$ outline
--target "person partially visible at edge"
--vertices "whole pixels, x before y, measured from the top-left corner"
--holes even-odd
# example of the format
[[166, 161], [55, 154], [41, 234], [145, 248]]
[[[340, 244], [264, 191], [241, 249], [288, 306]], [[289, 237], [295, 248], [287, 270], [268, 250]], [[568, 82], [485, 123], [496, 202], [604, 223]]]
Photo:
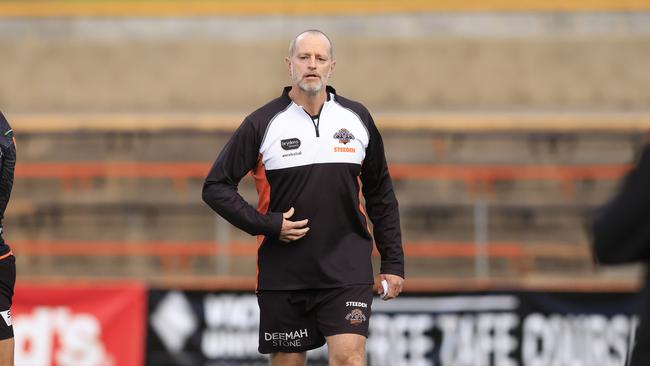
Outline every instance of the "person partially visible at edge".
[[0, 319], [0, 366], [12, 366], [14, 363], [14, 336], [11, 318], [11, 308], [16, 276], [15, 259], [10, 248], [5, 242], [3, 236], [3, 228], [2, 223], [13, 185], [15, 162], [16, 164], [16, 149], [13, 131], [2, 113], [0, 111]]
[[[369, 231], [369, 218], [374, 225], [374, 240], [381, 257], [380, 279], [389, 283], [384, 299], [393, 299], [401, 293], [404, 277], [404, 262], [398, 206], [387, 167], [382, 139], [368, 110], [361, 104], [341, 96], [327, 83], [335, 67], [332, 43], [322, 31], [308, 29], [291, 40], [286, 61], [292, 86], [285, 87], [280, 96], [247, 116], [218, 156], [203, 186], [203, 200], [215, 211], [235, 226], [252, 235], [259, 235], [257, 293], [260, 310], [259, 352], [270, 355], [270, 365], [305, 365], [306, 351], [328, 344], [329, 365], [365, 365], [365, 346], [372, 302], [373, 272], [371, 261], [373, 237]], [[237, 192], [238, 182], [251, 171], [260, 197], [257, 209], [250, 206]], [[365, 211], [361, 199], [361, 193], [365, 199]]]
[[[593, 249], [597, 261], [604, 264], [616, 264], [637, 262], [645, 263], [647, 271], [650, 260], [650, 143], [644, 147], [638, 164], [629, 172], [616, 196], [599, 210], [593, 222], [592, 231]], [[629, 366], [645, 366], [650, 365], [650, 272], [646, 272], [645, 284], [641, 292], [640, 323], [636, 331], [635, 342]]]

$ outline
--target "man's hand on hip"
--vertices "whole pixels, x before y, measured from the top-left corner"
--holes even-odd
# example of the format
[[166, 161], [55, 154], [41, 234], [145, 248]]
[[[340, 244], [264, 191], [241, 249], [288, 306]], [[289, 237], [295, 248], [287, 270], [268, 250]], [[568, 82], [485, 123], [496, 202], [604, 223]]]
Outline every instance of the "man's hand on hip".
[[[397, 297], [401, 293], [404, 280], [402, 277], [396, 275], [390, 274], [379, 274], [380, 283], [383, 280], [387, 281], [388, 285], [388, 291], [386, 295], [381, 298], [384, 300], [389, 300]], [[382, 295], [383, 293], [383, 289], [381, 285], [379, 288], [379, 294]]]
[[299, 221], [293, 221], [287, 220], [293, 215], [295, 210], [292, 206], [288, 211], [283, 213], [283, 220], [279, 240], [285, 243], [297, 240], [305, 236], [308, 231], [309, 231], [309, 227], [307, 227], [308, 219], [306, 219]]

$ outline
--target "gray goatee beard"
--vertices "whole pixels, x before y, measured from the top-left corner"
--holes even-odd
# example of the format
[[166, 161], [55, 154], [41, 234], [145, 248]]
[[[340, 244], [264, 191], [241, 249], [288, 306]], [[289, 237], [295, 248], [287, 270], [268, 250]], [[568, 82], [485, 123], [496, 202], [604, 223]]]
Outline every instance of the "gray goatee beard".
[[299, 88], [305, 92], [310, 95], [317, 95], [320, 91], [321, 90], [323, 85], [322, 80], [318, 85], [314, 85], [312, 86], [308, 85], [305, 83], [298, 83]]
[[326, 80], [320, 79], [320, 82], [316, 85], [312, 86], [304, 82], [302, 82], [297, 78], [295, 74], [292, 69], [291, 77], [293, 84], [297, 84], [300, 89], [306, 93], [313, 96], [318, 94], [323, 87], [323, 84], [324, 86]]

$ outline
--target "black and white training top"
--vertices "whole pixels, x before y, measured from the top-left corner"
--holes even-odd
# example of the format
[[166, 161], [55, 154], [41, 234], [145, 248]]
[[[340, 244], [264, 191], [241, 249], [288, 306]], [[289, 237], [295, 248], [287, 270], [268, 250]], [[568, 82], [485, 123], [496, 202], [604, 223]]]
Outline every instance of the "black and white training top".
[[11, 249], [5, 244], [2, 234], [2, 222], [4, 215], [12, 190], [14, 178], [14, 172], [16, 160], [16, 150], [13, 130], [2, 113], [0, 111], [0, 256], [6, 255]]
[[[365, 197], [368, 216], [374, 225], [374, 236], [381, 259], [380, 273], [404, 276], [404, 263], [398, 207], [388, 170], [381, 137], [368, 110], [360, 104], [337, 95], [333, 88], [327, 86], [328, 98], [318, 116], [311, 116], [300, 106], [292, 102], [288, 94], [290, 87], [286, 87], [280, 96], [247, 116], [218, 156], [204, 184], [203, 201], [232, 224], [252, 235], [260, 235], [258, 254], [258, 290], [285, 290], [338, 287], [373, 283], [371, 257], [373, 240], [361, 200], [361, 191]], [[297, 221], [307, 218], [309, 230], [304, 238], [288, 243], [278, 241], [284, 212], [292, 207], [296, 210], [290, 220]], [[248, 172], [252, 173], [260, 197], [257, 209], [253, 208], [238, 194], [237, 185]]]

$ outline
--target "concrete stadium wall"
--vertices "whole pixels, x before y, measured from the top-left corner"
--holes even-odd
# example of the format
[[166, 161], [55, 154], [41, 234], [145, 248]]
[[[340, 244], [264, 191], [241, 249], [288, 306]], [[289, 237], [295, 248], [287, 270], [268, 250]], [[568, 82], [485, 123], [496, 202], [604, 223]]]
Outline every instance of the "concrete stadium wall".
[[431, 14], [360, 17], [243, 17], [152, 19], [133, 18], [9, 19], [0, 20], [0, 47], [3, 51], [0, 70], [0, 100], [3, 110], [11, 112], [87, 112], [248, 111], [278, 94], [289, 78], [283, 61], [288, 41], [300, 30], [317, 27], [329, 33], [335, 43], [338, 64], [331, 83], [343, 94], [362, 101], [374, 110], [394, 111], [471, 110], [642, 110], [650, 106], [650, 70], [645, 63], [650, 57], [650, 13], [585, 14], [581, 13], [449, 14]]

